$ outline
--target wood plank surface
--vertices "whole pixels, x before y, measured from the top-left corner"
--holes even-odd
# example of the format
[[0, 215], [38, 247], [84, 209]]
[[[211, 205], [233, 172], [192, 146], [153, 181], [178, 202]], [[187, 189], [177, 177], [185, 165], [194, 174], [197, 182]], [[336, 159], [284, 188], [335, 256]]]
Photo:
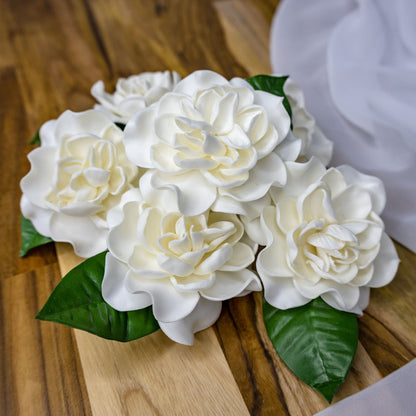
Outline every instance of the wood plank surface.
[[[33, 147], [28, 142], [42, 123], [58, 116], [65, 110], [81, 111], [91, 107], [94, 101], [89, 92], [91, 85], [102, 78], [110, 90], [119, 77], [146, 71], [172, 69], [184, 76], [197, 69], [212, 69], [228, 77], [270, 73], [268, 44], [270, 23], [279, 0], [0, 0], [0, 129], [2, 133], [0, 191], [0, 230], [3, 243], [0, 247], [1, 356], [0, 365], [0, 415], [8, 415], [212, 415], [312, 415], [328, 405], [321, 396], [298, 380], [279, 359], [266, 335], [261, 312], [261, 294], [225, 301], [220, 319], [214, 327], [197, 335], [195, 347], [183, 347], [170, 341], [160, 332], [126, 345], [108, 341], [52, 323], [35, 321], [34, 317], [64, 272], [79, 261], [65, 245], [48, 245], [34, 250], [25, 258], [19, 259], [19, 180], [30, 168], [25, 156]], [[348, 378], [335, 397], [335, 401], [359, 391], [404, 365], [416, 356], [416, 255], [396, 244], [402, 261], [396, 279], [386, 287], [372, 291], [370, 306], [359, 320], [360, 344]]]

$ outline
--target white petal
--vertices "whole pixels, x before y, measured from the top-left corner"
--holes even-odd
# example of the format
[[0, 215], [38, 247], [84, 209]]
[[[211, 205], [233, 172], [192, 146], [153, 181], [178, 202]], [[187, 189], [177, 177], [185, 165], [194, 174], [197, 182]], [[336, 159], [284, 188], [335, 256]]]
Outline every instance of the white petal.
[[155, 188], [154, 183], [153, 177], [157, 172], [153, 170], [147, 170], [144, 174], [140, 179], [139, 186], [140, 190], [143, 195], [143, 199], [147, 202], [154, 207], [158, 207], [164, 212], [176, 212], [179, 210], [177, 202], [177, 197], [176, 193], [173, 189], [165, 188]]
[[360, 221], [345, 222], [341, 222], [342, 226], [346, 228], [356, 235], [364, 231], [369, 225], [369, 221], [364, 220], [358, 220]]
[[125, 145], [126, 153], [131, 161], [137, 165], [147, 168], [153, 167], [153, 163], [151, 157], [151, 147], [159, 142], [154, 132], [154, 125], [156, 114], [156, 108], [152, 106], [146, 108], [131, 119], [125, 127], [123, 139]]
[[252, 144], [250, 139], [240, 126], [236, 124], [232, 129], [226, 136], [222, 136], [222, 140], [226, 145], [236, 149], [246, 149], [251, 148]]
[[370, 195], [367, 191], [355, 185], [350, 185], [337, 196], [333, 200], [333, 204], [336, 216], [336, 217], [340, 222], [351, 219], [366, 219], [372, 210], [372, 205]]
[[237, 110], [238, 102], [238, 95], [234, 91], [230, 91], [218, 102], [216, 110], [214, 114], [215, 118], [212, 120], [212, 124], [216, 130], [220, 134], [226, 134], [232, 129], [235, 122], [235, 115]]
[[35, 149], [28, 154], [28, 158], [31, 164], [31, 168], [28, 174], [21, 179], [20, 186], [23, 193], [27, 199], [38, 206], [46, 208], [45, 198], [51, 189], [54, 172], [54, 162], [56, 158], [57, 149], [53, 147], [42, 147]]
[[249, 266], [255, 259], [253, 251], [248, 245], [240, 242], [233, 246], [232, 251], [232, 255], [230, 259], [222, 266], [221, 266], [220, 270], [225, 271], [237, 271]]
[[250, 201], [262, 198], [269, 190], [272, 184], [282, 186], [286, 181], [286, 167], [282, 160], [275, 154], [271, 153], [266, 157], [257, 162], [256, 166], [251, 170], [249, 179], [243, 184], [237, 187], [222, 190], [223, 194], [227, 195], [239, 201]]
[[293, 275], [287, 264], [287, 251], [286, 238], [277, 225], [275, 217], [275, 210], [271, 207], [265, 209], [262, 215], [261, 220], [262, 229], [266, 231], [267, 241], [267, 247], [260, 252], [257, 259], [257, 268], [261, 277], [265, 274], [280, 277], [289, 277]]
[[193, 265], [178, 258], [174, 257], [169, 257], [162, 253], [157, 256], [157, 261], [161, 269], [167, 272], [171, 275], [178, 276], [188, 276], [194, 269]]
[[296, 205], [296, 201], [293, 199], [286, 199], [279, 202], [276, 206], [276, 219], [280, 229], [285, 233], [289, 233], [289, 232], [300, 224], [299, 218]]
[[364, 231], [357, 235], [359, 242], [359, 248], [365, 250], [370, 249], [378, 245], [380, 241], [381, 237], [383, 233], [383, 226], [370, 222], [369, 222], [368, 227]]
[[120, 260], [125, 261], [130, 257], [133, 251], [135, 244], [137, 244], [137, 238], [136, 229], [139, 213], [138, 202], [130, 202], [125, 205], [119, 218], [122, 218], [118, 225], [111, 229], [108, 234], [108, 246], [113, 255]]
[[349, 311], [358, 315], [362, 315], [363, 314], [363, 310], [368, 306], [370, 298], [370, 288], [366, 286], [362, 287], [360, 287], [359, 291], [359, 299], [357, 303], [354, 308], [353, 308]]
[[[145, 249], [151, 252], [158, 250], [158, 239], [161, 233], [161, 227], [162, 215], [158, 208], [149, 208], [144, 209], [138, 217], [135, 213], [133, 218], [137, 219], [135, 229], [136, 227], [136, 238], [138, 243]], [[136, 203], [136, 208], [138, 211], [138, 207]], [[126, 211], [126, 216], [128, 215]]]
[[372, 278], [374, 274], [374, 268], [372, 264], [370, 264], [370, 265], [363, 269], [359, 270], [356, 276], [350, 283], [351, 285], [360, 287], [362, 286], [366, 286]]
[[204, 138], [203, 146], [202, 148], [205, 154], [210, 155], [217, 155], [225, 152], [225, 146], [219, 141], [217, 137], [213, 135], [206, 132], [201, 133]]
[[233, 253], [233, 247], [229, 244], [226, 243], [216, 250], [199, 264], [199, 266], [194, 270], [198, 274], [206, 274], [213, 273], [222, 267], [231, 257]]
[[277, 131], [280, 143], [286, 137], [288, 132], [290, 128], [290, 118], [282, 103], [283, 102], [283, 98], [267, 92], [257, 90], [254, 91], [255, 103], [260, 105], [264, 107], [267, 113], [268, 117], [270, 123], [274, 125]]
[[50, 220], [50, 236], [54, 241], [69, 242], [74, 248], [75, 253], [79, 256], [87, 258], [95, 255], [107, 249], [106, 241], [108, 232], [107, 228], [101, 228], [97, 227], [93, 220], [88, 217], [73, 217], [57, 213], [54, 213]]
[[36, 229], [41, 235], [45, 236], [50, 237], [51, 233], [50, 228], [50, 220], [53, 214], [53, 211], [46, 209], [41, 208], [31, 203], [23, 193], [20, 203], [21, 212], [25, 218], [30, 220]]
[[200, 70], [192, 73], [188, 76], [181, 80], [175, 87], [173, 91], [179, 93], [186, 94], [192, 96], [198, 91], [204, 90], [214, 86], [227, 85], [228, 81], [220, 75], [212, 71], [206, 70]]
[[358, 242], [357, 237], [347, 228], [337, 224], [331, 224], [326, 228], [325, 232], [326, 234], [335, 238], [342, 241], [349, 242]]
[[117, 109], [117, 112], [126, 117], [123, 118], [127, 121], [138, 112], [146, 107], [146, 101], [144, 97], [140, 96], [131, 96], [120, 102]]
[[372, 263], [378, 254], [380, 249], [380, 244], [375, 245], [375, 246], [368, 250], [364, 250], [360, 249], [359, 253], [360, 253], [359, 257], [357, 261], [357, 264], [359, 268], [364, 268], [371, 264]]
[[179, 166], [176, 162], [176, 159], [178, 151], [169, 146], [164, 143], [159, 143], [152, 146], [150, 150], [150, 157], [152, 161], [153, 167], [163, 172], [168, 173], [175, 173], [182, 172], [184, 167]]
[[322, 279], [315, 285], [308, 285], [303, 281], [297, 280], [293, 281], [295, 286], [303, 296], [313, 299], [321, 296], [324, 301], [339, 310], [350, 311], [355, 307], [359, 299], [359, 288]]
[[178, 207], [181, 213], [188, 216], [198, 215], [207, 210], [212, 205], [216, 198], [217, 194], [216, 188], [209, 184], [199, 172], [195, 171], [191, 171], [184, 174], [171, 176], [156, 172], [152, 175], [152, 186], [162, 189], [170, 189], [175, 192], [178, 203]]
[[130, 257], [128, 261], [130, 267], [131, 267], [135, 274], [139, 275], [144, 278], [149, 279], [161, 279], [169, 277], [170, 275], [168, 271], [162, 269], [159, 264], [156, 254], [148, 252], [143, 247], [139, 246], [134, 246], [133, 254]]
[[128, 311], [141, 309], [151, 305], [151, 299], [149, 295], [143, 292], [139, 293], [133, 293], [127, 290], [125, 284], [125, 278], [129, 271], [129, 268], [123, 263], [114, 258], [109, 252], [106, 256], [104, 276], [102, 284], [102, 295], [104, 299], [110, 306], [119, 311]]
[[[183, 169], [189, 170], [193, 169], [202, 170], [206, 170], [215, 169], [218, 165], [217, 161], [206, 158], [200, 157], [202, 158], [182, 158], [175, 154], [174, 161], [176, 166]], [[164, 168], [163, 171], [167, 171]]]
[[330, 194], [328, 189], [322, 181], [311, 185], [298, 199], [297, 202], [298, 215], [302, 221], [312, 221], [316, 219], [324, 219], [330, 222], [335, 222], [335, 215]]
[[256, 244], [264, 246], [267, 244], [267, 234], [262, 228], [260, 222], [260, 217], [255, 218], [251, 220], [247, 216], [242, 216], [241, 218], [244, 224], [245, 230], [247, 234]]
[[317, 158], [313, 158], [306, 163], [286, 162], [287, 172], [287, 178], [286, 185], [282, 188], [272, 188], [271, 192], [272, 200], [276, 203], [288, 197], [297, 197], [303, 193], [308, 188], [310, 184], [318, 181], [326, 170], [323, 164]]
[[158, 103], [158, 115], [161, 116], [164, 114], [171, 115], [175, 115], [180, 116], [182, 113], [182, 109], [186, 106], [193, 107], [187, 96], [173, 92], [169, 92], [162, 97]]
[[340, 194], [347, 186], [345, 179], [341, 173], [337, 169], [333, 168], [329, 168], [322, 176], [321, 180], [326, 183], [331, 191], [332, 198], [334, 198]]
[[[169, 113], [167, 114], [161, 113], [163, 114], [155, 118], [154, 124], [154, 128], [155, 134], [161, 142], [169, 146], [174, 146], [175, 142], [175, 138], [176, 134], [180, 134], [184, 132], [181, 126], [180, 118], [173, 115]], [[170, 95], [164, 97], [165, 102]], [[160, 113], [160, 107], [159, 110]]]
[[302, 141], [300, 139], [296, 139], [290, 131], [289, 132], [287, 138], [281, 143], [277, 146], [275, 152], [285, 161], [295, 161], [298, 157], [300, 153], [302, 145]]
[[158, 321], [169, 322], [177, 321], [189, 315], [195, 307], [200, 297], [197, 292], [189, 293], [178, 292], [171, 283], [169, 279], [144, 279], [137, 275], [133, 274], [128, 274], [126, 282], [126, 289], [134, 293], [141, 292], [145, 292], [151, 295], [153, 307], [153, 314]]
[[170, 280], [174, 287], [180, 292], [196, 292], [212, 286], [214, 284], [216, 277], [215, 273], [211, 273], [213, 274], [201, 275], [192, 274], [184, 278], [173, 276], [171, 276]]
[[214, 324], [220, 315], [222, 303], [208, 300], [201, 297], [198, 303], [193, 311], [183, 319], [173, 322], [165, 322], [159, 321], [159, 326], [166, 335], [174, 341], [186, 345], [193, 345], [194, 341], [194, 334], [207, 328]]
[[212, 287], [199, 291], [204, 298], [211, 300], [218, 301], [229, 299], [239, 295], [244, 291], [248, 290], [253, 291], [261, 291], [261, 285], [257, 276], [252, 272], [246, 269], [234, 272], [218, 271], [217, 270], [215, 283]]
[[333, 151], [333, 144], [323, 133], [319, 128], [319, 127], [315, 125], [311, 133], [311, 137], [309, 141], [305, 150], [305, 154], [306, 158], [316, 157], [327, 167], [332, 157]]
[[301, 295], [294, 286], [292, 278], [280, 278], [267, 275], [263, 275], [262, 280], [264, 287], [264, 294], [266, 301], [276, 308], [281, 309], [288, 309], [304, 305], [312, 300]]
[[342, 249], [345, 245], [345, 243], [344, 242], [330, 236], [325, 233], [321, 233], [317, 232], [317, 233], [312, 234], [307, 237], [307, 242], [312, 245], [316, 247], [322, 248], [326, 250], [338, 250]]
[[56, 120], [49, 120], [42, 125], [39, 131], [39, 136], [41, 140], [41, 147], [55, 147], [58, 145], [57, 140], [55, 133]]
[[223, 196], [221, 191], [213, 205], [211, 206], [211, 210], [217, 212], [231, 213], [234, 214], [248, 215], [246, 208], [245, 203], [238, 201], [231, 197], [224, 195]]
[[55, 128], [55, 134], [59, 142], [64, 138], [79, 134], [87, 134], [95, 136], [102, 137], [109, 127], [113, 126], [113, 122], [102, 112], [94, 110], [89, 110], [77, 113], [67, 110], [58, 118]]
[[344, 176], [348, 184], [357, 185], [361, 188], [366, 190], [370, 194], [372, 205], [373, 210], [379, 215], [383, 210], [386, 203], [386, 198], [384, 184], [379, 178], [372, 176], [364, 174], [351, 167], [352, 166], [343, 165], [337, 168]]
[[381, 240], [380, 251], [374, 262], [374, 272], [372, 280], [368, 284], [369, 287], [381, 287], [391, 282], [396, 274], [400, 261], [398, 257], [397, 252], [393, 243], [386, 233], [383, 233]]

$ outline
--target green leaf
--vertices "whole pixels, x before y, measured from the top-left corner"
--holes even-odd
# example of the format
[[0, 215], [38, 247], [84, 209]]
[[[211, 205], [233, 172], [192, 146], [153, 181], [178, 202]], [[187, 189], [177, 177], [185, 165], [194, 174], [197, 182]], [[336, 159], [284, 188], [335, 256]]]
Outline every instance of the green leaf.
[[21, 246], [19, 254], [20, 258], [21, 257], [25, 256], [30, 249], [39, 246], [46, 244], [53, 241], [53, 240], [38, 233], [34, 227], [31, 221], [27, 219], [21, 214]]
[[39, 130], [38, 130], [35, 135], [29, 143], [29, 144], [34, 145], [40, 145], [41, 143], [39, 132]]
[[291, 119], [292, 119], [292, 112], [290, 104], [288, 99], [284, 92], [283, 86], [288, 78], [288, 76], [282, 76], [278, 77], [266, 75], [257, 75], [246, 80], [248, 81], [255, 90], [260, 90], [268, 92], [278, 96], [283, 97], [283, 104]]
[[346, 377], [355, 354], [358, 342], [358, 328], [357, 319], [354, 314], [336, 310], [324, 302], [321, 298], [317, 298], [306, 305], [296, 308], [285, 310], [279, 310], [264, 301], [263, 308], [264, 320], [268, 334], [279, 356], [296, 375], [307, 384], [318, 390], [330, 403], [335, 393]]
[[101, 287], [104, 274], [106, 251], [86, 260], [68, 273], [60, 282], [52, 293], [42, 309], [35, 317], [38, 319], [57, 322], [92, 333], [101, 337], [124, 342], [133, 340], [144, 336], [156, 331], [159, 327], [150, 307], [134, 311], [120, 312], [114, 309], [105, 302], [101, 293]]

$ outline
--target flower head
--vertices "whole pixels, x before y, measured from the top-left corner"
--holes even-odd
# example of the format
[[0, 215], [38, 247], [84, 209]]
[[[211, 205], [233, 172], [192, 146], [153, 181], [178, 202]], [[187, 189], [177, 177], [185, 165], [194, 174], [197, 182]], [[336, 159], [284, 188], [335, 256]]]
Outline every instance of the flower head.
[[327, 166], [331, 160], [333, 149], [333, 143], [327, 139], [317, 125], [314, 118], [308, 112], [305, 107], [305, 99], [302, 91], [296, 83], [289, 77], [286, 81], [283, 88], [291, 107], [292, 113], [293, 135], [302, 140], [302, 147], [297, 161], [305, 162], [314, 156], [320, 160], [323, 164]]
[[127, 159], [122, 140], [122, 131], [101, 112], [91, 110], [81, 113], [65, 112], [56, 120], [51, 120], [44, 124], [40, 130], [41, 146], [30, 153], [28, 157], [31, 163], [31, 170], [21, 181], [22, 192], [21, 207], [23, 215], [31, 220], [37, 230], [43, 235], [50, 237], [55, 241], [64, 241], [72, 243], [77, 254], [83, 257], [88, 257], [98, 253], [106, 248], [107, 224], [107, 212], [119, 202], [121, 195], [138, 182], [139, 169]]
[[168, 207], [162, 191], [159, 204], [153, 205], [144, 200], [139, 190], [132, 190], [123, 197], [123, 202], [110, 216], [111, 227], [108, 240], [108, 252], [102, 289], [104, 300], [116, 309], [125, 311], [140, 309], [153, 304], [153, 312], [163, 331], [173, 340], [190, 345], [193, 341], [193, 333], [209, 326], [217, 319], [221, 308], [221, 301], [261, 288], [257, 276], [246, 268], [254, 261], [254, 247], [243, 241], [244, 228], [236, 215], [208, 212], [195, 216], [185, 216], [172, 206]]
[[177, 196], [180, 211], [186, 215], [198, 215], [210, 208], [216, 211], [246, 214], [250, 204], [265, 197], [271, 185], [284, 185], [286, 178], [285, 160], [296, 160], [300, 150], [300, 140], [287, 139], [290, 126], [290, 119], [282, 104], [282, 98], [262, 91], [256, 91], [244, 80], [237, 78], [230, 81], [211, 71], [197, 71], [179, 82], [171, 92], [164, 95], [159, 101], [140, 112], [127, 124], [124, 139], [128, 155], [134, 163], [150, 170], [146, 174], [155, 188], [168, 189]]
[[362, 174], [347, 166], [327, 170], [318, 160], [313, 158], [307, 164], [288, 163], [288, 181], [285, 189], [272, 189], [271, 193], [274, 204], [264, 209], [261, 219], [261, 226], [267, 240], [266, 248], [258, 255], [257, 269], [264, 284], [266, 300], [277, 308], [286, 309], [302, 305], [317, 297], [321, 296], [328, 304], [338, 309], [359, 313], [367, 306], [369, 299], [369, 288], [382, 286], [390, 282], [394, 276], [398, 265], [398, 258], [393, 244], [385, 233], [383, 224], [379, 216], [384, 206], [385, 198], [382, 183], [376, 178]]
[[113, 121], [125, 124], [129, 121], [131, 117], [141, 110], [160, 99], [164, 94], [172, 90], [173, 88], [180, 79], [180, 77], [176, 72], [165, 71], [163, 72], [145, 72], [138, 75], [133, 75], [127, 78], [120, 78], [117, 83], [115, 92], [112, 94], [105, 92], [104, 83], [101, 81], [96, 82], [91, 89], [91, 93], [100, 104], [95, 105], [95, 109], [102, 111], [108, 115]]

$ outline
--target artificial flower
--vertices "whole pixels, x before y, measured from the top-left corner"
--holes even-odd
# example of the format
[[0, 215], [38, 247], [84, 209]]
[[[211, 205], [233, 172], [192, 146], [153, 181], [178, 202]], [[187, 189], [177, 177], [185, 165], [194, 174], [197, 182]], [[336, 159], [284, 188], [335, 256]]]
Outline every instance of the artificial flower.
[[131, 161], [148, 170], [145, 175], [154, 188], [170, 190], [178, 201], [178, 209], [185, 215], [200, 215], [208, 209], [220, 212], [248, 215], [250, 211], [268, 201], [267, 193], [271, 186], [284, 186], [286, 179], [285, 161], [296, 160], [300, 152], [301, 140], [289, 135], [290, 119], [282, 103], [282, 98], [266, 92], [254, 90], [244, 79], [236, 78], [229, 81], [220, 75], [210, 71], [196, 71], [178, 83], [172, 91], [163, 95], [159, 101], [139, 112], [126, 125], [124, 139], [127, 153]]
[[361, 314], [364, 308], [369, 304], [369, 288], [384, 286], [392, 280], [396, 272], [399, 261], [393, 243], [384, 231], [383, 223], [379, 216], [385, 204], [384, 188], [381, 181], [376, 178], [363, 174], [348, 166], [326, 169], [322, 163], [313, 157], [308, 163], [287, 162], [288, 178], [285, 188], [272, 188], [271, 193], [273, 204], [265, 209], [262, 214], [260, 224], [266, 239], [266, 247], [258, 256], [257, 269], [264, 285], [265, 299], [276, 308], [283, 309], [293, 308], [304, 304], [320, 296], [328, 304], [337, 309]]
[[166, 93], [172, 90], [181, 77], [174, 71], [165, 71], [163, 72], [146, 72], [136, 75], [129, 76], [128, 78], [120, 78], [117, 83], [115, 92], [112, 94], [105, 92], [105, 87], [103, 82], [99, 81], [94, 84], [91, 89], [91, 93], [100, 104], [96, 104], [94, 108], [104, 112], [115, 122], [126, 124], [130, 119], [134, 115], [139, 111], [157, 101]]
[[331, 159], [333, 151], [333, 143], [329, 140], [326, 137], [317, 125], [314, 119], [306, 109], [304, 96], [302, 91], [296, 83], [289, 77], [284, 84], [283, 89], [287, 97], [291, 107], [292, 113], [292, 131], [294, 136], [302, 140], [302, 147], [297, 161], [306, 162], [314, 156], [318, 158], [323, 164], [327, 166]]
[[152, 305], [153, 313], [161, 328], [171, 339], [184, 344], [193, 344], [193, 334], [213, 324], [218, 318], [221, 308], [221, 301], [256, 290], [261, 290], [259, 279], [248, 267], [254, 260], [255, 245], [245, 243], [244, 228], [236, 215], [223, 213], [207, 212], [194, 216], [186, 216], [179, 212], [174, 200], [165, 197], [165, 193], [156, 191], [157, 204], [149, 204], [137, 188], [124, 194], [122, 203], [109, 214], [110, 228], [104, 278], [102, 286], [103, 297], [108, 304], [120, 311], [138, 310]]
[[80, 257], [89, 257], [106, 249], [106, 241], [108, 229], [107, 218], [108, 211], [118, 204], [123, 193], [138, 183], [139, 169], [127, 159], [122, 140], [122, 131], [100, 111], [90, 110], [79, 113], [66, 111], [57, 119], [46, 122], [40, 129], [41, 146], [28, 154], [32, 169], [21, 181], [22, 196], [21, 201], [21, 209], [24, 216], [31, 221], [39, 233], [56, 241], [70, 242]]

